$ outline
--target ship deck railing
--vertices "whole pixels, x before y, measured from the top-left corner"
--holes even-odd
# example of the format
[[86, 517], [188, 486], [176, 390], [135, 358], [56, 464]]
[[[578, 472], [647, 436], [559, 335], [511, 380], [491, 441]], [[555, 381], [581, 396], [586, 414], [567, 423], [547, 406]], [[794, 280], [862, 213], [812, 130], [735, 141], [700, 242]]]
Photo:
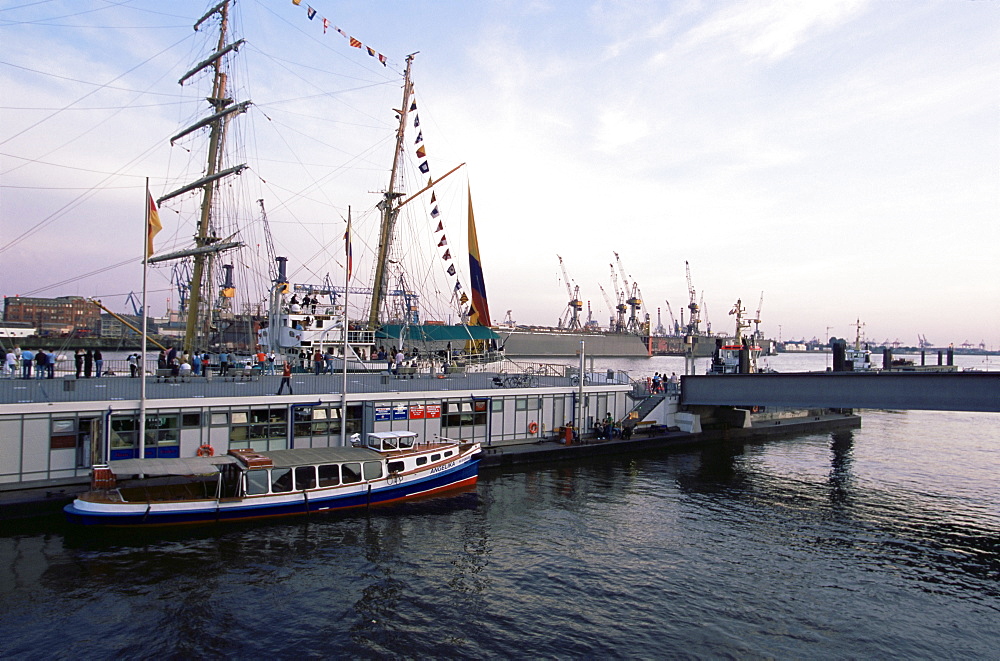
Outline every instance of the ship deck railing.
[[[347, 392], [375, 394], [482, 390], [497, 388], [493, 378], [521, 374], [530, 374], [536, 377], [529, 381], [536, 388], [566, 388], [574, 385], [572, 376], [558, 370], [511, 363], [500, 366], [495, 364], [491, 370], [479, 370], [477, 366], [466, 366], [464, 370], [447, 370], [413, 367], [398, 375], [386, 370], [376, 373], [347, 373]], [[147, 400], [200, 398], [265, 397], [273, 401], [294, 401], [293, 397], [341, 394], [344, 384], [343, 373], [312, 373], [298, 372], [290, 377], [293, 395], [277, 395], [282, 375], [260, 374], [251, 379], [228, 380], [213, 374], [209, 377], [193, 375], [185, 379], [158, 379], [153, 373], [146, 376]], [[0, 406], [23, 404], [67, 402], [97, 402], [103, 407], [114, 401], [137, 401], [140, 397], [140, 378], [124, 376], [76, 379], [72, 374], [49, 379], [32, 379], [10, 378], [0, 379]], [[609, 381], [598, 372], [593, 380], [585, 382], [587, 386], [622, 386], [619, 373], [615, 373], [615, 380]]]

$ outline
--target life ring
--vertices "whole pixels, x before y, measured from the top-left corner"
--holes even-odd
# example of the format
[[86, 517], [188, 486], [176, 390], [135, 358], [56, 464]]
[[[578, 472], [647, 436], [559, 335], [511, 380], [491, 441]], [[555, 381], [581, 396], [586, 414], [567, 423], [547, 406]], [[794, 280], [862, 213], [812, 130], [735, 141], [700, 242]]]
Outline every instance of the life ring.
[[753, 406], [751, 410], [752, 413], [756, 413], [760, 410], [758, 406]]
[[537, 423], [535, 422], [530, 422], [528, 425], [527, 429], [530, 435], [531, 434], [535, 434], [537, 433], [539, 428]]
[[210, 457], [214, 456], [214, 448], [208, 444], [200, 445], [196, 453], [198, 457]]

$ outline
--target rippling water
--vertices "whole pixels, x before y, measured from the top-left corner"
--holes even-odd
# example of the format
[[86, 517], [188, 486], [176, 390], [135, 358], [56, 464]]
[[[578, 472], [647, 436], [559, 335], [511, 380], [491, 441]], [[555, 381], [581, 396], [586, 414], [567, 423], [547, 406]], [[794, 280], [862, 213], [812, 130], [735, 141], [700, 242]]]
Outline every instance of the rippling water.
[[865, 411], [862, 429], [754, 443], [725, 443], [708, 448], [485, 474], [473, 492], [371, 513], [229, 527], [112, 534], [69, 529], [55, 519], [8, 527], [0, 535], [0, 656], [7, 658], [209, 657], [270, 658], [348, 657], [737, 658], [995, 658], [1000, 645], [1000, 457], [1000, 414]]

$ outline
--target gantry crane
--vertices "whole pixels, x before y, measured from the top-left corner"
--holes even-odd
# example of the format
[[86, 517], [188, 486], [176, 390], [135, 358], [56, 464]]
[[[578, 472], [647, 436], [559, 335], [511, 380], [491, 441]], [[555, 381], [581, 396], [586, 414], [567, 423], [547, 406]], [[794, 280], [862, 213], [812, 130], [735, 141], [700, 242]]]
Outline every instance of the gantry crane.
[[686, 330], [686, 334], [691, 335], [699, 335], [700, 311], [701, 309], [697, 301], [697, 293], [693, 286], [689, 263], [685, 260], [686, 277], [689, 296], [689, 303], [687, 307], [690, 311], [689, 319]]
[[603, 287], [604, 286], [599, 284], [599, 288], [608, 307], [609, 317], [609, 330], [614, 330], [615, 326], [615, 314], [616, 308], [609, 295]]
[[572, 285], [564, 264], [562, 257], [557, 255], [569, 298], [566, 309], [559, 321], [559, 327], [574, 330], [580, 329], [581, 327], [579, 316], [583, 306], [582, 302], [579, 297], [579, 286]]

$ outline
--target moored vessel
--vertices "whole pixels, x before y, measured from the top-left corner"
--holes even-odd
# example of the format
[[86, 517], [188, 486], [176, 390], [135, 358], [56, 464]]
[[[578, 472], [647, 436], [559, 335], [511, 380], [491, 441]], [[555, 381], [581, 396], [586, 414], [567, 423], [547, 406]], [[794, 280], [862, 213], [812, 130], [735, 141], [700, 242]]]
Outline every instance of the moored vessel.
[[231, 448], [226, 455], [171, 459], [131, 459], [97, 465], [93, 468], [91, 489], [64, 508], [69, 522], [86, 525], [133, 526], [219, 522], [318, 513], [399, 502], [476, 484], [479, 444], [440, 439], [431, 443], [419, 443], [415, 431], [370, 432], [362, 443], [357, 434], [352, 447], [310, 448], [257, 452], [249, 448]]

